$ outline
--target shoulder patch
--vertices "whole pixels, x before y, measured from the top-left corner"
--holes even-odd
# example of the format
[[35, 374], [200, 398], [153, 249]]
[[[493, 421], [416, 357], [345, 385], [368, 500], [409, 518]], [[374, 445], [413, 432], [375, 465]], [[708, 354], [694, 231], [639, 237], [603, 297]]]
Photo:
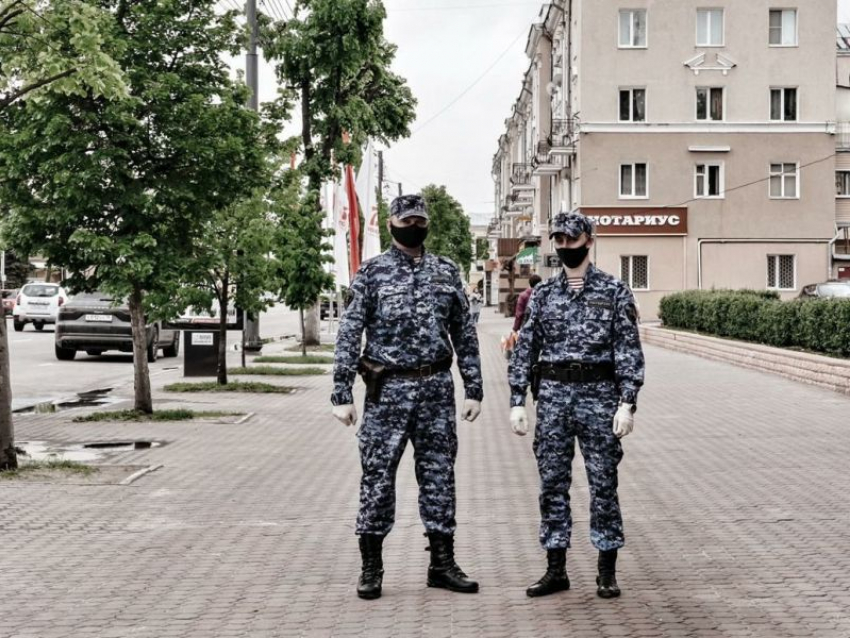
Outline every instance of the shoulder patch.
[[630, 302], [626, 305], [625, 310], [626, 315], [629, 320], [632, 324], [638, 324], [638, 315], [637, 310], [635, 304]]

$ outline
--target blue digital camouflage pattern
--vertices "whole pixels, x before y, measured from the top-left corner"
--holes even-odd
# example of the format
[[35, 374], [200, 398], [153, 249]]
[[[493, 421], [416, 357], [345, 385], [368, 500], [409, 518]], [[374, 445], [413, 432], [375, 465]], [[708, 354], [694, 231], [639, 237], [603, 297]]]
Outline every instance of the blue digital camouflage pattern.
[[546, 549], [569, 547], [571, 528], [569, 492], [575, 437], [578, 437], [585, 463], [591, 495], [591, 541], [601, 551], [623, 546], [622, 520], [617, 495], [617, 467], [623, 455], [621, 444], [613, 433], [613, 420], [619, 401], [635, 404], [644, 378], [644, 356], [641, 347], [634, 298], [627, 285], [590, 264], [585, 276], [583, 291], [569, 289], [565, 272], [535, 287], [529, 302], [528, 319], [520, 332], [509, 367], [512, 406], [524, 405], [532, 367], [536, 362], [558, 364], [578, 361], [586, 363], [614, 362], [615, 381], [577, 383], [543, 380], [539, 392], [534, 446], [541, 480], [540, 508], [541, 514], [540, 541]]
[[425, 199], [418, 195], [403, 195], [396, 198], [391, 202], [390, 209], [390, 215], [402, 219], [413, 216], [417, 216], [429, 219]]
[[448, 258], [424, 253], [419, 264], [394, 245], [389, 251], [363, 263], [349, 289], [347, 307], [341, 319], [336, 345], [332, 402], [336, 405], [353, 403], [352, 389], [361, 352], [361, 338], [365, 329], [366, 335], [365, 357], [390, 369], [410, 370], [452, 357], [455, 351], [468, 399], [482, 400], [483, 394], [478, 340], [457, 266]]
[[[480, 401], [483, 397], [478, 341], [457, 267], [449, 259], [425, 253], [418, 262], [394, 246], [388, 251], [362, 265], [350, 287], [347, 307], [341, 319], [335, 354], [333, 403], [337, 405], [353, 403], [352, 388], [360, 357], [362, 334], [366, 333], [365, 357], [390, 369], [409, 370], [446, 360], [456, 354], [467, 398]], [[386, 376], [378, 403], [366, 399], [362, 428], [358, 432], [363, 474], [361, 484], [361, 505], [357, 523], [357, 534], [387, 534], [394, 523], [396, 468], [409, 439], [414, 446], [421, 518], [428, 532], [453, 533], [455, 528], [455, 498], [454, 465], [457, 449], [454, 388], [450, 371], [416, 379]]]
[[385, 535], [392, 531], [395, 515], [395, 484], [397, 468], [408, 440], [413, 444], [415, 470], [419, 488], [419, 512], [427, 532], [453, 534], [455, 530], [455, 489], [454, 466], [457, 450], [456, 422], [453, 384], [450, 372], [443, 372], [420, 380], [397, 378], [387, 378], [378, 404], [367, 399], [363, 424], [358, 434], [362, 469], [360, 506], [355, 533]]
[[581, 234], [586, 234], [591, 238], [593, 235], [593, 224], [587, 217], [580, 213], [576, 212], [564, 212], [556, 214], [550, 223], [550, 239], [556, 234], [564, 234], [571, 238], [575, 239], [581, 236]]

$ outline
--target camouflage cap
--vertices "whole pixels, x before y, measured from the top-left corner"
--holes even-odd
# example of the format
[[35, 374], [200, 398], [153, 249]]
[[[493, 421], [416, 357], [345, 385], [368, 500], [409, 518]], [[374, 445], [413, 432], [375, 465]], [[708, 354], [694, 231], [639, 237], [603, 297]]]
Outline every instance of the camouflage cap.
[[390, 208], [390, 215], [402, 220], [408, 217], [417, 216], [429, 219], [427, 209], [424, 198], [419, 195], [404, 195], [396, 198], [392, 201]]
[[586, 233], [591, 239], [593, 235], [593, 224], [586, 216], [576, 211], [559, 213], [550, 221], [550, 230], [549, 235], [550, 239], [556, 234], [564, 234], [573, 239], [578, 238], [581, 234]]

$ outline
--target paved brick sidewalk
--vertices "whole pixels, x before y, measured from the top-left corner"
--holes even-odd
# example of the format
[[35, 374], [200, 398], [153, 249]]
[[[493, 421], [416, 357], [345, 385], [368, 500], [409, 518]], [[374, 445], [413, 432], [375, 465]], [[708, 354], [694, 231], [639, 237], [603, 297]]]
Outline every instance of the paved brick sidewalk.
[[626, 439], [620, 489], [628, 541], [620, 561], [621, 600], [603, 601], [594, 597], [594, 556], [587, 530], [587, 487], [577, 458], [573, 496], [577, 533], [568, 561], [573, 590], [533, 602], [523, 590], [542, 573], [545, 558], [537, 543], [537, 479], [530, 438], [517, 439], [507, 426], [507, 389], [497, 339], [509, 324], [486, 309], [480, 328], [485, 370], [485, 410], [477, 423], [460, 423], [458, 552], [460, 564], [483, 584], [479, 596], [463, 596], [424, 587], [427, 555], [416, 508], [415, 480], [408, 453], [400, 469], [398, 524], [386, 544], [385, 595], [376, 602], [359, 601], [353, 593], [360, 561], [353, 532], [359, 472], [355, 435], [329, 418], [330, 377], [291, 379], [301, 389], [291, 397], [185, 395], [178, 403], [256, 411], [257, 416], [240, 426], [204, 424], [72, 424], [68, 415], [18, 418], [18, 439], [74, 440], [152, 438], [168, 442], [164, 447], [121, 455], [112, 462], [166, 466], [128, 487], [0, 483], [0, 637], [122, 637], [423, 636], [587, 637], [606, 636], [805, 636], [850, 637], [850, 511], [846, 487], [850, 454], [850, 398], [761, 374], [662, 350], [648, 349], [649, 372], [634, 435]]

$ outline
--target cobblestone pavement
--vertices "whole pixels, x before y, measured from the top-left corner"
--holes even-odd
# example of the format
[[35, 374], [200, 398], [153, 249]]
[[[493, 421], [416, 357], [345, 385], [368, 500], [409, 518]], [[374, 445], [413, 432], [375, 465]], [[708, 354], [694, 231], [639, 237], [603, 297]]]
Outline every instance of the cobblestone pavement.
[[466, 571], [481, 581], [481, 594], [466, 596], [425, 588], [427, 555], [416, 508], [416, 486], [409, 452], [400, 467], [398, 524], [386, 543], [384, 598], [367, 602], [354, 596], [359, 560], [354, 529], [360, 468], [354, 434], [330, 418], [330, 376], [274, 380], [300, 387], [293, 396], [184, 395], [167, 401], [200, 409], [212, 406], [256, 412], [245, 424], [71, 424], [69, 414], [17, 417], [18, 440], [156, 439], [167, 443], [163, 447], [120, 454], [111, 463], [165, 465], [129, 486], [87, 486], [0, 482], [0, 638], [122, 637], [423, 636], [587, 637], [608, 636], [782, 636], [850, 637], [850, 544], [847, 482], [850, 453], [850, 398], [771, 376], [648, 347], [648, 380], [621, 468], [621, 495], [628, 539], [618, 567], [624, 596], [611, 602], [595, 598], [595, 556], [587, 536], [587, 483], [579, 470], [572, 489], [577, 532], [568, 562], [573, 589], [544, 599], [527, 599], [523, 589], [543, 573], [545, 557], [537, 542], [537, 479], [530, 438], [515, 438], [507, 422], [508, 390], [497, 339], [510, 324], [486, 309], [480, 326], [486, 387], [485, 410], [477, 423], [460, 423], [458, 559]]

